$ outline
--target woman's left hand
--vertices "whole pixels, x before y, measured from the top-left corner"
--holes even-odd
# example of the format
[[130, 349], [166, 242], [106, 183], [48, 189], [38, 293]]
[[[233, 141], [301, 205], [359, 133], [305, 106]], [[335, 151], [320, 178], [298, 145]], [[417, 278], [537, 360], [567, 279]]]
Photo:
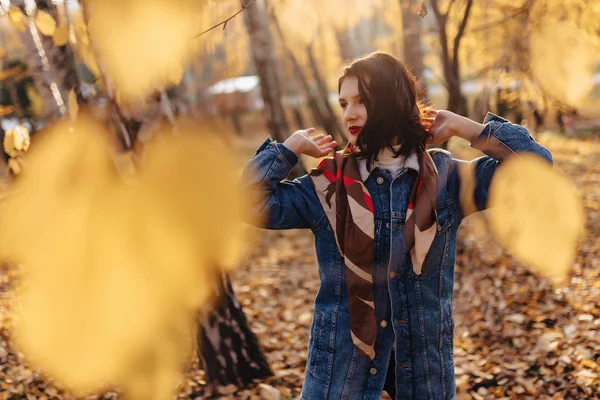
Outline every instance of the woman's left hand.
[[427, 142], [428, 145], [439, 145], [445, 142], [457, 133], [456, 132], [452, 125], [453, 119], [458, 116], [450, 111], [442, 110], [427, 110], [423, 122], [425, 129], [428, 130], [431, 135]]
[[458, 136], [471, 142], [477, 138], [485, 126], [467, 118], [446, 110], [428, 110], [423, 121], [424, 128], [432, 135], [426, 143], [430, 145], [438, 145], [444, 143], [453, 136]]

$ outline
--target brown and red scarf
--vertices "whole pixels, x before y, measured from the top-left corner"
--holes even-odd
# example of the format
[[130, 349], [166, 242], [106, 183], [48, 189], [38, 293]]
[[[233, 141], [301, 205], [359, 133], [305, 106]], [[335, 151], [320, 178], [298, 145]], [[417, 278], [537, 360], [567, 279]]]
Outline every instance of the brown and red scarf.
[[[334, 153], [334, 158], [323, 159], [316, 168], [310, 170], [309, 175], [334, 233], [338, 248], [345, 261], [351, 336], [354, 344], [372, 360], [375, 356], [374, 348], [376, 333], [372, 266], [374, 259], [374, 209], [372, 199], [360, 175], [356, 156], [345, 151]], [[428, 151], [422, 150], [417, 153], [419, 164], [419, 176], [412, 188], [406, 214], [405, 240], [410, 253], [414, 272], [418, 275], [422, 273], [423, 261], [433, 242], [437, 229], [436, 197], [438, 182], [437, 169]]]

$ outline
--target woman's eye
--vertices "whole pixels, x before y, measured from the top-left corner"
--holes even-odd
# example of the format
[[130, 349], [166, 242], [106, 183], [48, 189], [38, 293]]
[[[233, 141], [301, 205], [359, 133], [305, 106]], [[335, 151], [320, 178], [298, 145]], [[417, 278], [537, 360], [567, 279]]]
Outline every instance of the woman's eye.
[[347, 107], [347, 104], [343, 103], [345, 104], [340, 104], [341, 108], [344, 109]]

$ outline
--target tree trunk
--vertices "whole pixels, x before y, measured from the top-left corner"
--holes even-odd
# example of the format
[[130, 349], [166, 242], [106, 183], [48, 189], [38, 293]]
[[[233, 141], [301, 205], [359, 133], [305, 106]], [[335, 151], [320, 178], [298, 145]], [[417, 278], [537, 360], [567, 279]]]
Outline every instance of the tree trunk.
[[440, 0], [429, 0], [438, 24], [439, 38], [442, 52], [441, 57], [442, 65], [448, 91], [448, 103], [447, 110], [467, 116], [466, 101], [463, 96], [461, 90], [461, 85], [459, 61], [459, 51], [461, 39], [464, 35], [470, 15], [473, 0], [466, 0], [465, 9], [459, 24], [456, 35], [451, 41], [448, 35], [447, 25], [449, 18], [450, 9], [454, 4], [454, 2], [450, 2], [445, 13], [440, 10]]
[[307, 101], [315, 122], [323, 127], [328, 135], [331, 135], [338, 143], [335, 150], [340, 150], [345, 142], [344, 136], [338, 137], [340, 135], [336, 130], [335, 125], [328, 123], [326, 113], [324, 106], [317, 95], [313, 91], [310, 86], [308, 79], [294, 53], [287, 45], [276, 15], [271, 14], [271, 18], [279, 37], [288, 59], [292, 64], [296, 77], [300, 82], [305, 94]]
[[197, 353], [207, 381], [211, 383], [234, 384], [242, 387], [252, 383], [254, 379], [263, 379], [273, 375], [267, 361], [260, 348], [258, 340], [249, 327], [241, 306], [234, 294], [231, 283], [227, 275], [223, 273], [219, 281], [218, 293], [219, 299], [216, 307], [203, 317], [200, 326], [197, 336]]
[[336, 40], [338, 44], [340, 55], [342, 61], [346, 61], [350, 60], [354, 57], [354, 53], [352, 48], [352, 44], [349, 37], [347, 29], [339, 28], [335, 28], [335, 34]]
[[243, 127], [241, 123], [241, 112], [237, 111], [233, 111], [230, 115], [230, 118], [234, 128], [235, 132], [238, 136], [242, 136], [243, 134]]
[[[284, 142], [290, 134], [281, 99], [282, 91], [278, 73], [277, 62], [271, 34], [268, 26], [267, 15], [264, 4], [258, 0], [250, 6], [243, 12], [245, 25], [249, 38], [253, 61], [260, 80], [261, 90], [269, 129], [274, 138], [280, 142]], [[301, 176], [307, 171], [299, 162], [290, 173], [294, 176]], [[248, 0], [240, 0], [243, 6]]]
[[309, 59], [311, 70], [312, 70], [314, 79], [317, 85], [319, 96], [322, 101], [324, 108], [324, 118], [323, 122], [326, 130], [340, 145], [345, 142], [343, 129], [329, 101], [329, 92], [320, 72], [317, 61], [316, 61], [313, 53], [312, 44], [307, 47], [307, 52]]
[[421, 37], [421, 19], [417, 13], [421, 4], [421, 0], [408, 0], [408, 6], [402, 8], [403, 5], [407, 4], [406, 0], [400, 0], [402, 18], [403, 40], [403, 47], [404, 63], [414, 74], [419, 84], [419, 89], [423, 92], [421, 96], [422, 100], [428, 100], [427, 89], [427, 84], [424, 75], [424, 67]]
[[292, 110], [298, 129], [304, 129], [306, 126], [301, 111], [299, 107], [295, 106]]
[[447, 109], [455, 113], [460, 113], [461, 109], [461, 101], [462, 95], [461, 91], [460, 80], [457, 75], [459, 71], [453, 71], [450, 66], [447, 70], [446, 78], [448, 95], [448, 100]]
[[379, 17], [384, 11], [385, 13], [383, 4], [375, 5], [373, 11], [374, 16], [370, 18], [368, 40], [368, 48], [373, 49], [377, 48], [376, 41], [379, 35], [383, 20]]
[[[455, 1], [451, 1], [448, 5], [445, 14], [440, 10], [440, 0], [429, 0], [437, 21], [439, 37], [441, 48], [441, 60], [448, 93], [448, 101], [447, 110], [466, 116], [468, 115], [466, 100], [462, 94], [461, 87], [459, 60], [459, 49], [461, 40], [465, 32], [473, 2], [473, 0], [466, 0], [465, 10], [459, 24], [456, 35], [452, 41], [452, 48], [451, 50], [447, 29], [448, 16]], [[447, 142], [442, 144], [442, 148], [447, 149]]]
[[325, 123], [325, 117], [317, 97], [311, 89], [309, 82], [300, 65], [297, 59], [291, 50], [286, 48], [286, 53], [294, 68], [295, 74], [302, 86], [306, 96], [309, 108], [313, 116], [313, 120], [318, 124], [324, 127], [326, 133], [333, 136], [333, 132], [329, 132]]

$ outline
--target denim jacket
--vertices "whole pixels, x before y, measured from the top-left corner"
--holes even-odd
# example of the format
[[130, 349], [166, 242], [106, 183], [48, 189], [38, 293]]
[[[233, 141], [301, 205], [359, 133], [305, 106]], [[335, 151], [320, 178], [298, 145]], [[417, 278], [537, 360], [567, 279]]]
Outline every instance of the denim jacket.
[[[376, 356], [372, 361], [358, 354], [350, 335], [345, 265], [336, 245], [334, 235], [308, 175], [290, 181], [285, 179], [298, 160], [295, 154], [283, 145], [267, 139], [245, 167], [242, 181], [252, 193], [253, 211], [261, 219], [266, 229], [311, 229], [314, 235], [320, 281], [320, 288], [315, 298], [314, 317], [311, 325], [306, 375], [301, 398], [308, 400], [329, 399], [358, 399], [373, 400], [381, 397], [389, 362], [395, 365], [397, 399], [454, 399], [456, 390], [453, 357], [453, 336], [454, 328], [452, 302], [457, 231], [462, 220], [469, 212], [486, 209], [489, 185], [496, 169], [505, 156], [521, 152], [533, 153], [552, 163], [551, 153], [532, 139], [525, 128], [488, 113], [484, 121], [486, 127], [473, 145], [487, 155], [468, 162], [454, 159], [448, 151], [437, 149], [429, 150], [437, 167], [439, 178], [437, 201], [438, 231], [424, 262], [422, 273], [417, 276], [413, 270], [404, 237], [405, 217], [410, 191], [417, 176], [416, 170], [405, 168], [393, 178], [388, 170], [373, 169], [365, 183], [373, 199], [375, 224], [374, 292], [377, 333], [375, 344]], [[465, 179], [464, 168], [470, 171], [470, 182], [460, 182]], [[472, 210], [465, 210], [465, 203], [470, 203]]]

